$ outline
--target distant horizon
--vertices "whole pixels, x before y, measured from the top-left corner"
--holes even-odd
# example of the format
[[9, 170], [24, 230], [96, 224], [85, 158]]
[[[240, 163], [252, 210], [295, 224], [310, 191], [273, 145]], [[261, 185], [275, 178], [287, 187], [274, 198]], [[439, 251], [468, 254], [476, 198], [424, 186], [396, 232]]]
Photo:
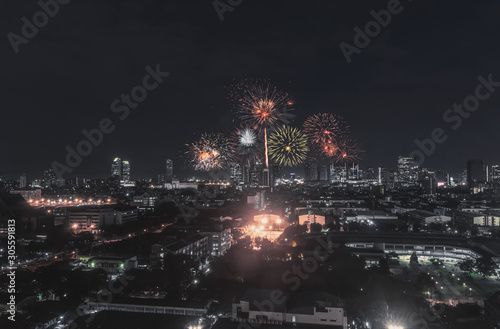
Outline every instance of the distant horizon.
[[[210, 176], [210, 173], [204, 172], [198, 172], [189, 168], [184, 170], [180, 175], [178, 171], [175, 159], [169, 158], [173, 160], [174, 168], [174, 177], [182, 179], [198, 178]], [[119, 156], [114, 156], [109, 159], [119, 158], [130, 161], [131, 173], [132, 180], [157, 179], [159, 175], [165, 174], [165, 170], [155, 173], [150, 176], [142, 174], [138, 175], [134, 174], [134, 162], [128, 158], [124, 158]], [[111, 160], [109, 163], [109, 173], [100, 175], [95, 173], [93, 174], [77, 174], [65, 175], [63, 179], [70, 179], [75, 177], [89, 179], [106, 179], [111, 177]], [[0, 176], [5, 180], [19, 180], [19, 177], [24, 173], [28, 175], [28, 180], [43, 179], [43, 172], [49, 168], [41, 170], [39, 176], [35, 176], [28, 172], [20, 172], [18, 176], [12, 175], [7, 175], [0, 171]], [[463, 173], [466, 168], [466, 162], [462, 168], [463, 169], [456, 169], [450, 170], [439, 168], [425, 167], [427, 166], [419, 167], [421, 169], [429, 169], [442, 171], [446, 172], [455, 177]], [[303, 175], [303, 168], [304, 164], [294, 167], [281, 167], [281, 171], [286, 173], [297, 172]], [[397, 158], [396, 158], [393, 166], [363, 166], [360, 162], [359, 166], [360, 170], [365, 170], [369, 168], [379, 169], [377, 168], [386, 168], [397, 169]], [[484, 164], [489, 166], [498, 164], [496, 163], [486, 163], [484, 160], [478, 159], [484, 162]], [[335, 164], [336, 167], [345, 166], [342, 164]], [[352, 168], [352, 163], [347, 166]], [[220, 173], [221, 171], [215, 172]]]

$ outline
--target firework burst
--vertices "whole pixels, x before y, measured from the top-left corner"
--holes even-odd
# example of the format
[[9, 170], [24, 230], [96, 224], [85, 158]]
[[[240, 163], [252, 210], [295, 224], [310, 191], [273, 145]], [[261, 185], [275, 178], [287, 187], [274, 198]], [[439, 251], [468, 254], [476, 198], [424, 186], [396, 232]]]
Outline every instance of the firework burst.
[[269, 140], [269, 153], [272, 160], [281, 166], [287, 166], [291, 167], [296, 166], [304, 162], [307, 158], [307, 153], [309, 150], [307, 137], [298, 129], [290, 126], [282, 126], [274, 131]]
[[321, 143], [332, 141], [330, 142], [334, 142], [337, 137], [348, 133], [349, 129], [348, 125], [341, 117], [331, 113], [321, 113], [310, 116], [305, 122], [304, 125], [304, 131], [307, 136], [312, 143], [323, 144]]
[[268, 148], [268, 130], [273, 129], [277, 124], [287, 123], [290, 116], [289, 112], [293, 110], [293, 103], [288, 94], [278, 89], [274, 86], [268, 84], [264, 86], [257, 86], [247, 90], [244, 94], [239, 106], [242, 122], [247, 125], [263, 131], [264, 135], [265, 165], [269, 167]]
[[304, 131], [310, 141], [312, 149], [317, 153], [327, 158], [333, 158], [337, 156], [339, 152], [339, 141], [348, 136], [349, 130], [349, 126], [341, 117], [331, 113], [321, 113], [310, 116], [304, 123]]
[[227, 138], [225, 138], [221, 133], [211, 134], [204, 133], [199, 140], [189, 145], [188, 153], [190, 162], [194, 169], [198, 171], [212, 171], [226, 168], [233, 160], [233, 150]]
[[227, 91], [226, 99], [230, 109], [232, 110], [234, 114], [239, 115], [239, 111], [240, 103], [243, 100], [244, 94], [254, 86], [257, 85], [267, 85], [271, 83], [269, 78], [245, 78], [243, 79], [234, 79], [231, 83], [224, 87]]
[[289, 116], [289, 112], [292, 110], [293, 102], [288, 95], [288, 94], [278, 89], [274, 86], [268, 84], [264, 86], [260, 85], [247, 90], [244, 94], [240, 102], [240, 116], [243, 122], [260, 129], [267, 128], [271, 128], [280, 123], [286, 123]]
[[260, 140], [258, 131], [250, 128], [244, 128], [240, 129], [237, 129], [232, 135], [231, 141], [237, 160], [243, 162], [250, 164], [255, 162], [261, 159], [263, 149], [262, 144]]
[[361, 159], [364, 152], [359, 143], [354, 139], [347, 137], [341, 137], [337, 142], [338, 151], [335, 156], [336, 162], [345, 162], [343, 163], [352, 162]]

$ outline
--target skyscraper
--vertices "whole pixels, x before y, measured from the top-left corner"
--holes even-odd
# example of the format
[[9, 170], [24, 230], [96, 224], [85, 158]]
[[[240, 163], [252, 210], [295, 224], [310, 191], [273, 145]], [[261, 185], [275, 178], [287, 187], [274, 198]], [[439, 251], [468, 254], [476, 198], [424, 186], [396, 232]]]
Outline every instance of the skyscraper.
[[321, 165], [319, 169], [319, 180], [322, 181], [328, 181], [328, 167], [325, 165]]
[[490, 181], [493, 182], [498, 182], [500, 179], [500, 166], [498, 165], [493, 165], [491, 166], [490, 177], [491, 177]]
[[122, 160], [122, 178], [121, 180], [126, 183], [130, 182], [131, 175], [130, 174], [131, 169], [130, 168], [130, 164], [128, 160], [124, 160], [123, 162]]
[[166, 159], [166, 164], [165, 181], [168, 183], [172, 183], [173, 175], [173, 161], [170, 159]]
[[407, 157], [399, 156], [398, 159], [398, 181], [405, 185], [412, 184], [416, 183], [418, 176], [418, 167], [415, 162], [415, 158], [411, 157]]
[[242, 182], [242, 177], [243, 179], [242, 172], [242, 166], [238, 163], [232, 163], [230, 167], [230, 176], [232, 181], [238, 183]]
[[304, 180], [307, 181], [317, 181], [318, 179], [318, 167], [317, 163], [310, 161], [311, 162], [307, 162], [304, 166]]
[[49, 169], [44, 171], [44, 187], [49, 187], [57, 184], [57, 178], [55, 173], [53, 169], [51, 168]]
[[122, 162], [121, 158], [117, 157], [113, 160], [111, 167], [111, 176], [114, 177], [119, 178], [121, 181], [122, 177]]
[[474, 159], [472, 159], [467, 161], [467, 183], [471, 186], [478, 186], [476, 185], [482, 183], [486, 182], [486, 173], [484, 163], [482, 160]]
[[19, 187], [22, 188], [26, 188], [27, 186], [27, 175], [28, 174], [24, 173], [20, 176], [19, 183]]

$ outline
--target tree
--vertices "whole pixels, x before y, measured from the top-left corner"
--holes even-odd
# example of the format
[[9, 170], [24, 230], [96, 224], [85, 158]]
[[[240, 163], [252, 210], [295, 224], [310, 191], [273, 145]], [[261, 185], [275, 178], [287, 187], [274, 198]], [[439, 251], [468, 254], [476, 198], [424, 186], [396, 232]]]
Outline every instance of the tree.
[[155, 209], [155, 213], [160, 216], [167, 217], [165, 218], [171, 219], [175, 217], [175, 216], [179, 214], [179, 210], [176, 206], [174, 202], [170, 201], [166, 202], [163, 202], [156, 206]]
[[387, 260], [385, 258], [381, 258], [378, 263], [378, 265], [379, 269], [382, 274], [388, 275], [391, 273], [390, 270], [389, 264]]
[[422, 273], [421, 275], [420, 273], [416, 281], [415, 285], [418, 290], [422, 292], [435, 290], [435, 282], [430, 275], [426, 273]]
[[310, 232], [321, 232], [322, 228], [322, 225], [318, 223], [312, 223], [310, 226]]
[[469, 274], [473, 272], [474, 267], [474, 263], [476, 263], [471, 259], [467, 259], [465, 260], [460, 262], [459, 264], [459, 268], [463, 271]]
[[357, 222], [353, 221], [348, 223], [348, 231], [360, 231], [361, 229], [361, 225]]
[[489, 257], [488, 258], [487, 256], [476, 259], [475, 264], [475, 271], [479, 274], [480, 274], [484, 277], [490, 276], [495, 274], [496, 263]]
[[245, 236], [237, 241], [237, 246], [241, 246], [241, 248], [246, 249], [251, 249], [252, 247], [252, 241], [250, 237], [249, 236]]

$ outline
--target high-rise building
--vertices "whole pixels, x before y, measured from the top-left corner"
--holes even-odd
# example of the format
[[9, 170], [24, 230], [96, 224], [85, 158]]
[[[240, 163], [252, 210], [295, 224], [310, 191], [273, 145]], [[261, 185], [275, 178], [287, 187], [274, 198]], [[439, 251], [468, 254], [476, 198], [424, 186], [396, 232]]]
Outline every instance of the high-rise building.
[[273, 186], [278, 182], [280, 181], [281, 177], [281, 167], [277, 164], [273, 164], [271, 168], [272, 170], [272, 182], [271, 182]]
[[111, 173], [112, 177], [118, 180], [122, 183], [130, 183], [131, 181], [131, 171], [130, 162], [127, 160], [122, 160], [121, 158], [117, 157], [113, 160], [111, 167]]
[[471, 186], [475, 186], [478, 184], [486, 182], [486, 173], [484, 163], [482, 160], [474, 159], [470, 159], [472, 160], [467, 161], [467, 183]]
[[348, 169], [348, 178], [354, 180], [358, 179], [360, 178], [360, 174], [359, 165], [354, 165], [354, 163], [353, 162], [353, 166], [349, 168]]
[[431, 172], [424, 172], [420, 175], [419, 180], [420, 184], [423, 190], [423, 194], [431, 195], [435, 194], [436, 190], [437, 184], [435, 177], [435, 174]]
[[248, 184], [252, 181], [250, 179], [251, 177], [251, 167], [247, 165], [242, 165], [242, 179], [244, 184]]
[[131, 181], [131, 173], [130, 164], [128, 160], [124, 160], [123, 162], [122, 160], [122, 177], [121, 181], [127, 183]]
[[467, 185], [467, 179], [468, 175], [467, 173], [467, 169], [465, 169], [459, 174], [458, 179], [458, 184], [463, 185]]
[[242, 182], [243, 178], [242, 167], [242, 165], [238, 163], [232, 163], [230, 167], [230, 177], [232, 181], [238, 183]]
[[28, 184], [27, 183], [27, 175], [28, 174], [24, 173], [20, 176], [19, 183], [19, 187], [22, 188], [26, 188]]
[[51, 168], [49, 169], [44, 171], [44, 187], [50, 187], [57, 184], [57, 178], [55, 173], [53, 169]]
[[416, 164], [415, 158], [411, 157], [407, 157], [399, 156], [398, 159], [398, 182], [404, 185], [408, 185], [416, 183], [418, 176], [418, 167]]
[[113, 160], [111, 167], [111, 176], [117, 178], [122, 179], [122, 162], [121, 158], [117, 157]]
[[363, 175], [364, 180], [365, 179], [372, 180], [378, 180], [379, 178], [379, 174], [378, 170], [375, 169], [371, 167], [367, 168]]
[[262, 183], [261, 185], [262, 179], [262, 173], [264, 168], [264, 164], [260, 162], [256, 162], [254, 166], [251, 168], [251, 172], [249, 174], [250, 180], [250, 184], [254, 186], [264, 185]]
[[317, 181], [318, 179], [318, 167], [317, 163], [310, 161], [312, 162], [307, 162], [304, 166], [304, 179], [306, 182], [311, 181]]
[[335, 166], [333, 163], [330, 167], [330, 178], [331, 182], [338, 182], [343, 181], [345, 180], [347, 176], [347, 172], [345, 166]]
[[322, 165], [320, 168], [319, 175], [319, 180], [322, 181], [328, 181], [328, 167], [326, 165]]
[[387, 188], [387, 189], [391, 189], [394, 187], [396, 179], [397, 173], [395, 169], [393, 168], [379, 168], [379, 172], [380, 182], [388, 187]]
[[498, 165], [493, 165], [491, 166], [490, 175], [491, 179], [489, 180], [492, 182], [499, 182], [500, 180], [500, 166]]
[[173, 175], [173, 160], [169, 159], [166, 159], [166, 166], [165, 179], [167, 183], [172, 183]]

